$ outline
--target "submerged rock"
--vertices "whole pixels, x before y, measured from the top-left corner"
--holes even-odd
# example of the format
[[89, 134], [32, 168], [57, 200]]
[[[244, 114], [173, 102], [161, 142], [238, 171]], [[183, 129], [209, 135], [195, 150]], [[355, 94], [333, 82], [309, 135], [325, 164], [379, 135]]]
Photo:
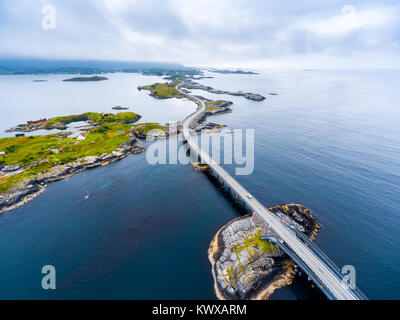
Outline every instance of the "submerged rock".
[[[273, 235], [272, 230], [256, 214], [250, 214], [233, 220], [220, 229], [211, 242], [209, 250], [209, 259], [212, 265], [215, 291], [218, 298], [226, 300], [237, 299], [267, 299], [278, 288], [291, 284], [294, 276], [294, 262], [274, 244], [261, 240], [261, 236]], [[298, 204], [292, 204], [272, 207], [268, 209], [282, 219], [282, 223], [286, 224], [293, 222], [313, 241], [320, 227], [311, 214], [309, 210]]]

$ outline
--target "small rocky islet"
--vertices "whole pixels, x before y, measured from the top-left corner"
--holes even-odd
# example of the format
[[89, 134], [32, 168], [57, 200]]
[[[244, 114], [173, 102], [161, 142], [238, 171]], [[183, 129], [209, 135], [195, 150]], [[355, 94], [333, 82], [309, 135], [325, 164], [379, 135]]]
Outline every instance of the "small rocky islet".
[[[222, 227], [212, 239], [208, 253], [212, 268], [216, 296], [222, 300], [243, 300], [252, 299], [259, 300], [268, 299], [274, 291], [284, 286], [291, 284], [296, 273], [294, 260], [292, 260], [274, 244], [261, 240], [260, 236], [270, 236], [274, 233], [263, 220], [255, 214], [251, 213], [232, 220]], [[290, 204], [267, 208], [287, 225], [292, 221], [310, 240], [314, 240], [320, 227], [308, 209], [298, 204]]]
[[109, 80], [109, 78], [102, 76], [91, 76], [87, 77], [75, 77], [62, 80], [65, 82], [91, 82], [102, 81]]
[[256, 101], [261, 101], [265, 100], [265, 97], [261, 95], [253, 93], [238, 91], [219, 90], [212, 87], [203, 85], [193, 81], [187, 78], [181, 86], [183, 88], [185, 88], [191, 90], [195, 89], [200, 90], [206, 91], [215, 94], [223, 94], [235, 96], [241, 96], [249, 100]]

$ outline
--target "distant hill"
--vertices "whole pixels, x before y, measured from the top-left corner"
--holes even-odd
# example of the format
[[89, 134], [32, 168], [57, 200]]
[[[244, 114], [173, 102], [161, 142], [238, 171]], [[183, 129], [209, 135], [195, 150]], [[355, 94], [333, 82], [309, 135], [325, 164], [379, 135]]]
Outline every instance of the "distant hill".
[[154, 74], [164, 74], [169, 71], [182, 71], [189, 72], [194, 69], [189, 68], [177, 63], [138, 62], [111, 61], [91, 60], [56, 60], [34, 59], [8, 59], [2, 58], [0, 61], [0, 74], [4, 75], [11, 74], [95, 74], [119, 72]]

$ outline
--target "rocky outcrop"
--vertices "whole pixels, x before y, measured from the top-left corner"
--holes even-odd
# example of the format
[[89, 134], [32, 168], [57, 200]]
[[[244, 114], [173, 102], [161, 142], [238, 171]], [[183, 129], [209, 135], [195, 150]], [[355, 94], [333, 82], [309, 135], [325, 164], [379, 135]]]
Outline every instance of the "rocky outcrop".
[[[117, 150], [109, 154], [105, 153], [99, 156], [90, 156], [82, 158], [70, 163], [53, 167], [46, 172], [37, 175], [30, 179], [26, 179], [20, 182], [12, 189], [0, 194], [0, 213], [17, 208], [44, 192], [48, 183], [64, 179], [84, 170], [100, 166], [104, 166], [124, 158], [131, 153], [136, 154], [144, 151], [146, 149], [137, 144], [136, 140], [133, 140], [123, 145]], [[10, 166], [4, 166], [0, 169], [3, 174], [7, 172], [6, 170], [11, 170]], [[19, 170], [22, 168], [11, 168], [14, 170]]]
[[240, 91], [235, 92], [231, 91], [222, 90], [218, 90], [211, 87], [200, 84], [191, 80], [185, 80], [181, 87], [184, 88], [191, 90], [196, 89], [205, 91], [216, 94], [226, 94], [234, 96], [241, 96], [249, 100], [257, 101], [261, 101], [266, 100], [264, 99], [266, 98], [261, 95], [252, 93], [248, 93]]
[[251, 71], [235, 70], [227, 70], [209, 69], [208, 71], [213, 73], [228, 74], [232, 74], [249, 75], [255, 75], [259, 73]]
[[[81, 122], [85, 121], [88, 123], [84, 127], [88, 127], [88, 130], [102, 124], [107, 123], [121, 123], [128, 124], [136, 122], [141, 119], [141, 116], [132, 112], [118, 113], [117, 116], [121, 114], [129, 115], [124, 118], [120, 119], [109, 119], [115, 115], [111, 114], [100, 114], [92, 113], [88, 112], [83, 114], [52, 118], [48, 120], [44, 119], [37, 122], [22, 124], [18, 125], [6, 130], [5, 132], [31, 132], [39, 130], [50, 130], [54, 129], [59, 130], [65, 130], [68, 128], [68, 124], [76, 122]], [[92, 119], [97, 115], [101, 115], [101, 118], [96, 120]]]
[[232, 101], [216, 100], [218, 101], [206, 100], [206, 111], [207, 115], [212, 115], [228, 113], [232, 112], [232, 109], [229, 107], [233, 105]]
[[5, 175], [14, 174], [24, 168], [20, 165], [16, 164], [17, 165], [0, 165], [0, 176]]
[[[277, 289], [283, 286], [291, 284], [295, 273], [294, 262], [275, 245], [261, 240], [261, 236], [273, 235], [272, 231], [264, 221], [254, 214], [250, 214], [231, 221], [219, 230], [211, 242], [208, 254], [212, 267], [216, 294], [219, 299], [267, 299]], [[287, 225], [291, 221], [311, 239], [315, 238], [319, 227], [309, 210], [298, 204], [274, 206], [268, 209], [280, 218], [283, 223]]]
[[59, 130], [66, 130], [67, 128], [66, 124], [60, 123], [56, 123], [51, 125], [47, 125], [47, 124], [48, 123], [44, 122], [43, 123], [27, 124], [20, 124], [11, 128], [6, 130], [5, 132], [31, 132], [39, 130], [50, 130], [54, 129]]

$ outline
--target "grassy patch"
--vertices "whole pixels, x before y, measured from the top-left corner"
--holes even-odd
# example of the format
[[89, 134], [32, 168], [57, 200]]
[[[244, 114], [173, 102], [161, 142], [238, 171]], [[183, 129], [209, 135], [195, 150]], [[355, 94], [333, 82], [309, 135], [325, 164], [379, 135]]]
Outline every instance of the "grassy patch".
[[137, 114], [132, 112], [122, 112], [115, 114], [110, 113], [106, 115], [104, 115], [101, 113], [88, 112], [83, 114], [66, 116], [55, 117], [50, 119], [43, 123], [45, 127], [49, 128], [53, 127], [59, 123], [66, 125], [75, 122], [84, 121], [88, 121], [92, 124], [97, 124], [113, 122], [126, 123], [131, 123], [136, 121], [141, 117]]
[[207, 103], [205, 104], [210, 105], [217, 105], [222, 104], [226, 102], [229, 102], [224, 100], [209, 101], [211, 100], [205, 102]]
[[[120, 147], [123, 143], [127, 142], [131, 139], [128, 135], [131, 131], [131, 125], [120, 123], [107, 123], [88, 132], [85, 140], [79, 142], [73, 138], [63, 138], [56, 134], [14, 138], [4, 138], [0, 139], [0, 151], [7, 151], [6, 155], [0, 158], [0, 165], [10, 165], [19, 164], [25, 166], [26, 170], [22, 174], [6, 177], [0, 177], [0, 192], [3, 192], [13, 187], [19, 181], [47, 171], [52, 167], [59, 164], [65, 164], [87, 156], [99, 156], [104, 153], [110, 153]], [[56, 148], [58, 152], [53, 152]]]
[[262, 240], [260, 239], [262, 232], [260, 229], [255, 235], [248, 238], [245, 238], [241, 244], [237, 246], [236, 246], [234, 251], [237, 255], [238, 254], [243, 250], [248, 249], [256, 246], [261, 249], [264, 253], [268, 253], [272, 250], [276, 250], [276, 245], [267, 241]]
[[163, 126], [157, 123], [145, 123], [141, 124], [137, 124], [133, 126], [133, 131], [134, 133], [143, 134], [147, 134], [149, 131], [154, 130], [160, 130], [165, 131], [165, 126]]
[[207, 106], [206, 109], [208, 111], [216, 111], [222, 109], [219, 107], [213, 107]]
[[151, 91], [151, 95], [158, 98], [171, 98], [176, 97], [180, 98], [182, 97], [180, 93], [176, 88], [176, 85], [179, 83], [175, 81], [174, 82], [166, 83], [157, 83], [150, 85], [144, 86], [141, 88], [146, 89]]

